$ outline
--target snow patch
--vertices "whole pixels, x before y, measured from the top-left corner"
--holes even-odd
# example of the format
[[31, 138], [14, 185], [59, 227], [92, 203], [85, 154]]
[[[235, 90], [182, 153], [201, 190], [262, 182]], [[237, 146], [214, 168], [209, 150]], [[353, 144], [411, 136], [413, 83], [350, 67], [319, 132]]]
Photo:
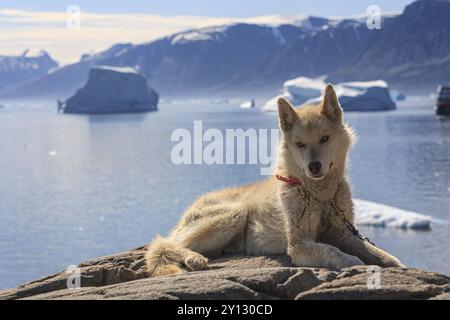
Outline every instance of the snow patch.
[[232, 23], [245, 23], [263, 25], [267, 26], [276, 27], [283, 25], [288, 25], [301, 26], [311, 17], [303, 15], [264, 15], [266, 16], [261, 16], [246, 18], [242, 18], [234, 19]]
[[218, 39], [226, 34], [225, 32], [229, 26], [221, 26], [217, 27], [209, 27], [201, 29], [188, 31], [179, 33], [171, 37], [171, 45], [179, 44], [183, 44], [191, 42], [200, 41], [206, 41]]
[[31, 49], [27, 49], [22, 53], [22, 57], [31, 58], [38, 58], [44, 56], [48, 55], [47, 54], [44, 50], [37, 50]]
[[91, 69], [103, 70], [107, 71], [111, 71], [119, 73], [129, 73], [138, 74], [137, 70], [131, 67], [119, 67], [104, 65], [95, 65], [97, 66], [93, 66]]
[[286, 42], [286, 41], [284, 37], [279, 29], [280, 28], [275, 27], [273, 28], [272, 29], [272, 33], [276, 40], [281, 44], [285, 44]]

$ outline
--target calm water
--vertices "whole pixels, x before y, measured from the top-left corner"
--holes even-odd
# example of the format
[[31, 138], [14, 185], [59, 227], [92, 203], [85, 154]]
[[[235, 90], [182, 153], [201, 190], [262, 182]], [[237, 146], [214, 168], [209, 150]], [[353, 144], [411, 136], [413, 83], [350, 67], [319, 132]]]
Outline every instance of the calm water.
[[[214, 189], [250, 182], [262, 178], [256, 165], [191, 165], [177, 166], [171, 163], [170, 152], [174, 143], [169, 139], [174, 128], [193, 129], [193, 120], [203, 120], [204, 127], [227, 128], [276, 128], [276, 117], [253, 110], [241, 110], [234, 105], [162, 105], [160, 112], [137, 115], [91, 116], [56, 115], [52, 107], [35, 105], [12, 109], [0, 109], [0, 288], [12, 287], [24, 282], [62, 270], [68, 266], [90, 258], [122, 251], [144, 244], [158, 233], [165, 234], [177, 220], [183, 209], [202, 193]], [[361, 137], [351, 154], [350, 173], [355, 196], [431, 215], [441, 220], [450, 220], [450, 121], [437, 120], [429, 103], [412, 103], [408, 102], [395, 112], [366, 113], [349, 113], [346, 117]], [[375, 243], [396, 255], [407, 265], [435, 270], [450, 274], [450, 227], [446, 223], [435, 225], [431, 231], [421, 232], [371, 228], [361, 228]]]

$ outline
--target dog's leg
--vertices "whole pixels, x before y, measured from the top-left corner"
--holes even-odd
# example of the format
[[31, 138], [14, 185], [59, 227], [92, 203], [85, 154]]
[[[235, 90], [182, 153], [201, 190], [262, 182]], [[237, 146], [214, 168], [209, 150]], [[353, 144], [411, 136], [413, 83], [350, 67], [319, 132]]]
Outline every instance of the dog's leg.
[[[335, 223], [330, 224], [329, 229], [320, 236], [320, 241], [330, 244], [349, 254], [354, 255], [361, 259], [365, 264], [374, 265], [378, 265], [384, 267], [405, 267], [398, 259], [386, 252], [359, 238], [355, 235], [340, 221], [335, 219]], [[339, 187], [336, 200], [337, 204], [343, 211], [348, 220], [353, 223], [353, 207], [350, 188], [347, 182], [343, 181]], [[330, 213], [335, 215], [335, 212]]]
[[320, 234], [318, 232], [321, 222], [320, 217], [321, 208], [320, 204], [309, 201], [306, 197], [303, 197], [304, 201], [298, 202], [298, 194], [295, 190], [287, 189], [281, 193], [283, 208], [287, 217], [288, 235], [288, 245], [287, 252], [296, 266], [311, 267], [320, 267], [338, 270], [347, 267], [364, 264], [361, 260], [355, 257], [341, 251], [337, 248], [327, 244], [321, 243], [315, 241]]
[[313, 267], [326, 268], [334, 270], [339, 270], [343, 268], [365, 264], [358, 258], [341, 251], [337, 248], [330, 245], [307, 240], [304, 241], [298, 242], [294, 245], [288, 247], [288, 254], [291, 258], [294, 265], [302, 267]]
[[359, 257], [366, 265], [377, 265], [383, 267], [404, 267], [404, 265], [396, 258], [390, 254], [366, 241], [359, 238], [348, 230], [343, 226], [337, 226], [333, 229], [328, 231], [326, 235], [323, 237], [323, 241], [335, 246], [344, 252]]
[[247, 216], [243, 211], [231, 208], [224, 208], [222, 213], [209, 216], [205, 213], [204, 217], [188, 224], [179, 224], [174, 230], [168, 238], [157, 238], [150, 244], [146, 253], [146, 261], [148, 273], [152, 276], [165, 275], [183, 272], [181, 268], [182, 264], [192, 271], [202, 270], [207, 268], [208, 260], [205, 256], [211, 257], [221, 254], [225, 247], [233, 241], [244, 241]]
[[[183, 226], [172, 233], [171, 238], [182, 247], [209, 257], [220, 255], [227, 246], [236, 239], [241, 238], [243, 242], [247, 220], [247, 213], [236, 207], [223, 207], [223, 213], [215, 215], [211, 217], [206, 216], [186, 226]], [[190, 258], [188, 254], [186, 259]]]

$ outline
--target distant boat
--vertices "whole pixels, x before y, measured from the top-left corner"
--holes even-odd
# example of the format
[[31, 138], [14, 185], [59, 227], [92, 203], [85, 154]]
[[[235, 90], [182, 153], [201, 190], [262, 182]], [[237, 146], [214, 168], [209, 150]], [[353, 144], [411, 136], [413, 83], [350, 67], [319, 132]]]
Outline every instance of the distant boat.
[[244, 101], [240, 104], [240, 108], [245, 109], [254, 108], [255, 106], [255, 101], [253, 99]]
[[447, 86], [439, 86], [438, 90], [438, 94], [436, 104], [436, 114], [439, 115], [450, 115], [450, 85], [445, 85]]

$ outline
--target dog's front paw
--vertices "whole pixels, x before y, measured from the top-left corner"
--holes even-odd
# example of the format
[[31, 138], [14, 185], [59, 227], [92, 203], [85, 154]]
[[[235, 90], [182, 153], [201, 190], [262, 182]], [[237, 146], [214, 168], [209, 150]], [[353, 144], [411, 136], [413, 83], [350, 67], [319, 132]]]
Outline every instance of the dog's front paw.
[[198, 253], [192, 252], [185, 258], [184, 262], [187, 267], [192, 271], [195, 271], [204, 270], [208, 268], [208, 259], [202, 255]]
[[381, 266], [384, 267], [397, 267], [403, 268], [407, 267], [403, 264], [396, 258], [390, 255], [386, 255], [385, 257], [382, 257], [382, 261]]
[[335, 253], [331, 255], [331, 258], [329, 262], [329, 268], [335, 270], [341, 270], [341, 269], [365, 264], [362, 260], [355, 256], [351, 255], [341, 252], [335, 252]]

